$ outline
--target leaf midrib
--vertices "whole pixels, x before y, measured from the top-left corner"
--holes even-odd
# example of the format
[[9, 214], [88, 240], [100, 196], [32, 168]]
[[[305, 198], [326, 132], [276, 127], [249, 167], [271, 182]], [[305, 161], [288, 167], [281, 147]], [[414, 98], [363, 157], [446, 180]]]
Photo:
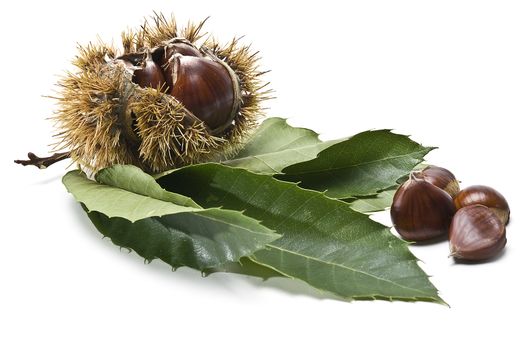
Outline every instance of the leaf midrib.
[[[328, 171], [333, 171], [342, 170], [359, 166], [366, 165], [383, 161], [386, 161], [394, 159], [406, 157], [412, 155], [419, 153], [422, 153], [426, 150], [422, 150], [422, 151], [413, 152], [400, 155], [396, 156], [383, 158], [365, 162], [363, 162], [346, 166], [340, 167], [333, 167], [320, 169], [316, 170], [300, 172], [295, 172], [288, 174], [284, 173], [284, 175], [293, 175], [291, 176], [298, 175], [307, 174], [322, 173]], [[292, 167], [293, 165], [289, 166]]]
[[237, 158], [230, 159], [223, 162], [224, 164], [228, 164], [229, 162], [233, 162], [238, 161], [247, 160], [251, 158], [255, 158], [261, 161], [262, 160], [257, 157], [265, 156], [276, 155], [280, 153], [291, 151], [297, 151], [305, 149], [310, 148], [316, 147], [321, 144], [333, 143], [344, 141], [342, 140], [335, 140], [331, 141], [320, 141], [312, 145], [308, 145], [306, 146], [289, 149], [286, 149], [269, 152], [255, 155], [251, 155]]
[[[310, 135], [303, 135], [299, 137], [279, 147], [278, 151], [282, 151], [286, 149], [291, 145], [305, 138], [309, 138], [312, 136]], [[314, 140], [315, 144], [298, 147], [293, 148], [293, 149], [297, 149], [316, 145], [322, 142], [318, 139], [318, 135], [314, 135]]]
[[[190, 213], [207, 219], [212, 222], [224, 224], [223, 225], [241, 229], [239, 231], [244, 231], [259, 235], [279, 237], [281, 237], [281, 235], [277, 233], [272, 230], [267, 228], [271, 232], [256, 231], [234, 224], [229, 223], [229, 222], [218, 219], [214, 217], [205, 216], [202, 212], [212, 210], [218, 208], [209, 208], [205, 209], [200, 209], [194, 212], [188, 212]], [[160, 221], [161, 216], [154, 216], [149, 218], [158, 221], [158, 223], [167, 228], [173, 228]], [[175, 229], [189, 236], [192, 236], [186, 232], [188, 230], [182, 230], [177, 228]], [[186, 213], [174, 213], [170, 214], [163, 215], [173, 215], [184, 214]], [[227, 209], [220, 209], [225, 211]]]
[[[313, 260], [326, 265], [335, 266], [357, 273], [391, 284], [403, 289], [408, 290], [414, 291], [421, 294], [431, 296], [427, 292], [414, 288], [405, 286], [397, 283], [388, 279], [377, 276], [367, 272], [363, 271], [347, 266], [336, 263], [330, 263], [320, 259], [302, 254], [297, 252], [291, 251], [275, 245], [269, 243], [265, 246], [281, 251], [285, 253], [302, 257], [308, 260]], [[277, 269], [278, 272], [285, 274], [285, 273]], [[255, 256], [254, 254], [254, 260], [258, 261]], [[290, 277], [294, 277], [287, 274], [286, 275]]]
[[[150, 197], [130, 190], [124, 189], [120, 187], [113, 186], [102, 183], [96, 182], [95, 184], [106, 188], [111, 191], [118, 192], [114, 195], [122, 197], [129, 193], [134, 195], [140, 197], [140, 200], [150, 200], [158, 202], [164, 204], [172, 205], [176, 208], [182, 208], [177, 212], [173, 212], [168, 214], [160, 215], [154, 215], [158, 217], [167, 215], [183, 213], [188, 212], [197, 212], [203, 210], [202, 208], [196, 208], [192, 207], [184, 206], [178, 204], [153, 197]], [[110, 217], [120, 217], [133, 222], [140, 220], [141, 219], [130, 219], [126, 217], [122, 216], [107, 216]], [[74, 192], [73, 196], [76, 200], [85, 204]], [[134, 206], [133, 211], [138, 207]], [[143, 216], [142, 214], [137, 216]], [[92, 209], [96, 212], [97, 210]]]

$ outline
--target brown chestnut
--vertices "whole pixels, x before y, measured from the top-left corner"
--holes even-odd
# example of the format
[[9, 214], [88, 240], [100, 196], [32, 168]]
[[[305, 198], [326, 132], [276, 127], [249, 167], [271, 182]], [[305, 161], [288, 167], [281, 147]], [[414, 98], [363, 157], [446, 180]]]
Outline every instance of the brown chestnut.
[[450, 246], [450, 255], [458, 259], [474, 261], [483, 260], [491, 258], [498, 254], [504, 247], [506, 243], [505, 225], [501, 221], [495, 213], [485, 206], [477, 204], [464, 207], [458, 210], [453, 219], [449, 230]]
[[395, 228], [401, 236], [407, 240], [416, 241], [422, 241], [431, 239], [448, 234], [448, 230], [453, 216], [455, 212], [454, 204], [452, 198], [448, 193], [436, 186], [424, 180], [423, 175], [418, 172], [413, 172], [407, 181], [399, 187], [394, 196], [391, 208], [391, 218]]
[[454, 198], [458, 193], [460, 189], [459, 183], [453, 173], [446, 169], [438, 166], [429, 165], [421, 171], [421, 175], [423, 176], [424, 180], [442, 189], [447, 192], [450, 196]]
[[175, 40], [167, 45], [167, 46], [153, 50], [153, 60], [162, 68], [169, 90], [173, 88], [173, 74], [177, 72], [173, 72], [174, 65], [172, 61], [176, 53], [183, 56], [203, 57], [203, 55], [194, 45], [181, 41]]
[[172, 79], [172, 88], [169, 93], [183, 104], [186, 108], [207, 125], [211, 130], [224, 129], [230, 126], [238, 106], [235, 105], [236, 98], [235, 94], [237, 82], [234, 82], [229, 71], [222, 63], [206, 58], [175, 54], [166, 69], [166, 74], [173, 74], [168, 80]]
[[167, 46], [165, 53], [165, 57], [169, 58], [171, 57], [176, 53], [177, 53], [184, 56], [203, 57], [203, 54], [196, 47], [189, 43], [183, 42], [175, 42]]
[[510, 211], [508, 203], [502, 194], [489, 186], [475, 185], [462, 190], [458, 194], [454, 199], [454, 202], [457, 209], [476, 204], [480, 204], [485, 206], [492, 210], [500, 219], [502, 223], [506, 225], [509, 221]]
[[145, 57], [145, 58], [141, 63], [134, 71], [132, 81], [138, 85], [143, 88], [167, 88], [166, 82], [161, 68], [158, 64], [154, 62], [150, 53], [148, 52]]

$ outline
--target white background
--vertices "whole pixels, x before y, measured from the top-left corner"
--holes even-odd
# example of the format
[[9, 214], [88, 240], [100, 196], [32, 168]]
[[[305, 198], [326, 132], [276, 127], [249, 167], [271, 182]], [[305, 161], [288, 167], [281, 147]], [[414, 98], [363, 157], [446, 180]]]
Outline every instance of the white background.
[[[521, 128], [518, 124], [523, 114], [523, 6], [519, 1], [344, 1], [292, 2], [162, 1], [120, 2], [91, 0], [80, 2], [3, 2], [0, 11], [1, 53], [0, 57], [1, 181], [0, 290], [0, 349], [152, 349], [159, 348], [278, 349], [335, 348], [468, 349], [521, 349], [523, 237], [521, 222]], [[199, 272], [183, 268], [173, 273], [166, 264], [156, 261], [146, 266], [138, 255], [120, 250], [99, 234], [59, 181], [67, 164], [58, 164], [45, 171], [13, 165], [12, 160], [33, 151], [45, 154], [51, 141], [53, 101], [41, 96], [52, 94], [58, 75], [69, 66], [77, 42], [85, 44], [99, 35], [104, 39], [118, 38], [123, 27], [139, 25], [153, 10], [176, 13], [181, 21], [212, 16], [206, 28], [224, 41], [238, 34], [260, 51], [277, 99], [269, 102], [269, 115], [287, 117], [292, 125], [313, 128], [325, 139], [341, 137], [374, 128], [392, 128], [428, 145], [441, 147], [429, 155], [428, 161], [451, 169], [465, 185], [484, 184], [495, 187], [506, 196], [512, 208], [512, 220], [508, 230], [508, 244], [503, 255], [494, 262], [477, 265], [459, 265], [447, 258], [447, 243], [411, 248], [451, 308], [435, 304], [375, 301], [351, 303], [330, 299], [297, 281], [274, 279], [267, 282], [237, 275], [217, 274], [202, 279]]]

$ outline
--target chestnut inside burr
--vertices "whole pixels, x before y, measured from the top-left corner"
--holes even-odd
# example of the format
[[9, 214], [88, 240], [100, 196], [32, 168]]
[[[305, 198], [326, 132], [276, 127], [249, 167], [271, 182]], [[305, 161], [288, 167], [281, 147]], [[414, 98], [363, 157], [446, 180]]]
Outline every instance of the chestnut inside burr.
[[168, 87], [166, 81], [164, 74], [160, 66], [155, 62], [153, 60], [150, 53], [148, 53], [143, 60], [144, 61], [139, 62], [139, 66], [134, 70], [133, 77], [132, 81], [140, 86], [145, 88], [149, 88], [167, 90]]
[[184, 42], [172, 42], [142, 54], [128, 55], [120, 58], [134, 71], [132, 81], [143, 88], [149, 88], [160, 89], [165, 93], [175, 97], [184, 107], [212, 130], [226, 130], [231, 124], [239, 104], [235, 86], [239, 83], [232, 80], [231, 70], [226, 67], [225, 63], [203, 53], [192, 45]]
[[176, 55], [169, 63], [175, 66], [173, 77], [172, 88], [169, 93], [180, 101], [189, 110], [208, 125], [212, 130], [227, 125], [232, 121], [231, 114], [234, 102], [234, 90], [230, 76], [226, 69], [221, 64], [208, 59], [190, 56], [180, 56]]

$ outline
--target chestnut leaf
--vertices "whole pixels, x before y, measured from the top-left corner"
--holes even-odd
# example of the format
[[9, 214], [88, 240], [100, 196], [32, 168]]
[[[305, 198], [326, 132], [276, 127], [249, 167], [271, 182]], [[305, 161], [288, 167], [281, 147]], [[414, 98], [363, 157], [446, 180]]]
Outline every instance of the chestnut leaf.
[[244, 168], [257, 173], [272, 174], [279, 173], [284, 168], [291, 164], [306, 161], [315, 158], [320, 151], [340, 141], [339, 140], [324, 142], [318, 139], [318, 134], [311, 130], [303, 128], [298, 128], [288, 125], [285, 119], [275, 117], [264, 120], [244, 146], [232, 159], [225, 160], [221, 163], [231, 166]]
[[389, 130], [375, 130], [360, 133], [327, 148], [318, 153], [317, 157], [311, 160], [291, 165], [282, 170], [283, 174], [276, 176], [277, 178], [288, 181], [299, 182], [301, 187], [325, 192], [326, 196], [342, 199], [373, 195], [377, 194], [381, 191], [394, 186], [399, 178], [407, 174], [420, 163], [424, 160], [424, 156], [434, 148], [421, 146], [407, 136], [393, 133]]
[[241, 168], [234, 168], [219, 164], [207, 163], [180, 168], [156, 180], [164, 189], [190, 197], [205, 208], [219, 207], [239, 211], [261, 222], [266, 227], [282, 235], [280, 238], [267, 244], [265, 249], [254, 252], [250, 258], [257, 263], [271, 268], [286, 276], [303, 280], [318, 289], [329, 292], [347, 299], [374, 299], [443, 302], [435, 288], [418, 265], [416, 257], [408, 250], [406, 242], [393, 235], [389, 228], [370, 219], [367, 215], [354, 211], [348, 203], [327, 197], [320, 192], [300, 188], [296, 184], [278, 180], [269, 175], [257, 174]]
[[85, 174], [77, 170], [67, 173], [63, 178], [63, 182], [68, 190], [87, 212], [89, 217], [99, 231], [105, 236], [109, 237], [116, 245], [134, 250], [148, 261], [158, 258], [174, 267], [187, 266], [202, 270], [217, 268], [238, 261], [241, 257], [250, 255], [280, 236], [257, 221], [237, 211], [214, 208], [203, 209], [189, 198], [163, 190], [151, 177], [136, 167], [117, 165], [100, 171], [96, 177], [96, 181], [89, 180]]

